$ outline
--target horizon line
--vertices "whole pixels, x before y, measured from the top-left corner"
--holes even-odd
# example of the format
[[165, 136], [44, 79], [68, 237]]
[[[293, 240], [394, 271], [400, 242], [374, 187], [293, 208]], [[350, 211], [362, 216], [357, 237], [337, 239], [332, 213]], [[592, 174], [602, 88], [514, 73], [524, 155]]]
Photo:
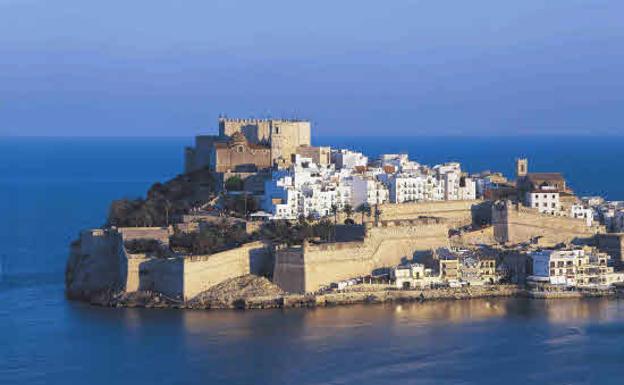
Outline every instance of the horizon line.
[[[513, 133], [507, 134], [461, 134], [457, 133], [439, 134], [419, 134], [415, 135], [401, 134], [392, 135], [358, 134], [358, 137], [365, 138], [390, 138], [394, 137], [403, 138], [418, 138], [422, 137], [429, 138], [445, 138], [449, 137], [466, 138], [509, 138], [532, 137], [554, 137], [558, 138], [591, 137], [601, 136], [604, 137], [624, 137], [624, 133], [577, 133], [564, 134], [556, 133], [539, 133], [517, 134]], [[0, 139], [4, 138], [63, 139], [92, 139], [123, 138], [127, 139], [152, 138], [156, 139], [160, 138], [164, 139], [179, 138], [195, 138], [196, 136], [211, 135], [218, 135], [218, 133], [198, 133], [200, 134], [178, 135], [29, 135], [11, 134], [5, 135], [1, 134]], [[352, 137], [352, 134], [312, 134], [312, 138], [339, 138]]]

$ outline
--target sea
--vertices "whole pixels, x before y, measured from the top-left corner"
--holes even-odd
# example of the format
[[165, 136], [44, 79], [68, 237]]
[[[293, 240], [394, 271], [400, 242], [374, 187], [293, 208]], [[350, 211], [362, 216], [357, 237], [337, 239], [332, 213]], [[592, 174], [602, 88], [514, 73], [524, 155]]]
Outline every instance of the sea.
[[[152, 183], [169, 179], [183, 170], [183, 147], [193, 143], [193, 138], [45, 138], [5, 137], [0, 139], [0, 384], [373, 384], [390, 383], [413, 384], [624, 384], [624, 301], [603, 299], [563, 300], [494, 299], [337, 307], [331, 308], [243, 311], [196, 311], [101, 308], [64, 299], [64, 270], [69, 244], [82, 229], [103, 225], [111, 199], [141, 197]], [[515, 157], [528, 157], [530, 171], [561, 171], [578, 195], [598, 195], [613, 200], [624, 200], [624, 137], [328, 137], [314, 137], [314, 143], [363, 151], [372, 157], [383, 153], [409, 152], [411, 158], [428, 165], [457, 160], [469, 171], [495, 170], [512, 177]]]

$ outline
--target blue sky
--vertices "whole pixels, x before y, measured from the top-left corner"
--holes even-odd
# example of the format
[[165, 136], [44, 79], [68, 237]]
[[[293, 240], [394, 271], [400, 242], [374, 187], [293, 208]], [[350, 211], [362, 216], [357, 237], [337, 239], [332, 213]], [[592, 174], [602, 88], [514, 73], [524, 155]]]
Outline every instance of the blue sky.
[[185, 136], [214, 131], [217, 115], [295, 117], [312, 119], [316, 135], [479, 135], [624, 133], [624, 1], [533, 0], [413, 1], [213, 1], [170, 1], [0, 0], [0, 134], [62, 136]]

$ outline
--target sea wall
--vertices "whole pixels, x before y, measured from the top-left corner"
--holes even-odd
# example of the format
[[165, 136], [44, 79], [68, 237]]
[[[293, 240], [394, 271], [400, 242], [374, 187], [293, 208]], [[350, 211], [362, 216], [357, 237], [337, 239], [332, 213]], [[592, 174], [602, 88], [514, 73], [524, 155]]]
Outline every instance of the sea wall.
[[566, 217], [543, 214], [534, 209], [524, 207], [505, 200], [492, 205], [492, 222], [494, 229], [494, 236], [497, 241], [503, 243], [518, 243], [527, 242], [533, 239], [537, 239], [540, 245], [549, 246], [564, 242], [582, 241], [592, 239], [598, 232], [604, 232], [604, 228], [597, 226], [588, 227], [584, 220]]
[[313, 292], [334, 282], [359, 276], [370, 275], [374, 270], [396, 265], [404, 260], [412, 260], [419, 251], [427, 251], [433, 248], [448, 245], [448, 233], [449, 225], [443, 220], [428, 219], [407, 222], [393, 221], [382, 222], [377, 226], [368, 225], [364, 240], [351, 242], [319, 244], [304, 243], [303, 247], [277, 250], [273, 279], [283, 290], [294, 293]]

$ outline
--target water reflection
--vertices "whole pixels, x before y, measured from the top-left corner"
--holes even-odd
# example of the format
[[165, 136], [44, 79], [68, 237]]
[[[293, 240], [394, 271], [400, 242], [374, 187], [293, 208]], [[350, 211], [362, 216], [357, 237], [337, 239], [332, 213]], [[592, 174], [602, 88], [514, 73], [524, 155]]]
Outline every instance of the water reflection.
[[[23, 333], [5, 335], [13, 348], [6, 358], [15, 363], [24, 379], [33, 371], [31, 353], [44, 351], [44, 359], [35, 367], [36, 372], [54, 376], [52, 382], [71, 383], [95, 372], [109, 383], [122, 375], [132, 379], [163, 383], [317, 384], [328, 383], [366, 384], [418, 378], [418, 383], [482, 383], [479, 373], [510, 373], [518, 382], [575, 383], [589, 362], [599, 375], [620, 366], [613, 361], [623, 350], [624, 308], [618, 300], [563, 300], [551, 301], [511, 298], [334, 307], [325, 308], [246, 311], [191, 311], [144, 309], [112, 309], [67, 302], [57, 298], [68, 307], [49, 307], [54, 313], [45, 313], [45, 303], [22, 314], [29, 322], [20, 324]], [[598, 355], [614, 359], [591, 360]], [[552, 372], [551, 365], [561, 369]], [[85, 363], [84, 356], [93, 357]]]
[[[246, 311], [180, 311], [187, 334], [198, 335], [208, 332], [212, 335], [224, 338], [243, 338], [275, 335], [276, 330], [285, 330], [302, 333], [310, 338], [320, 338], [338, 333], [352, 332], [381, 324], [410, 327], [417, 326], [470, 323], [504, 318], [508, 319], [539, 318], [551, 323], [576, 323], [590, 321], [606, 321], [622, 319], [622, 306], [620, 301], [609, 299], [586, 299], [540, 300], [499, 298], [501, 299], [482, 299], [455, 301], [432, 301], [421, 303], [362, 305], [307, 309], [262, 310]], [[141, 324], [144, 313], [137, 313], [130, 309], [125, 317], [129, 326]]]

